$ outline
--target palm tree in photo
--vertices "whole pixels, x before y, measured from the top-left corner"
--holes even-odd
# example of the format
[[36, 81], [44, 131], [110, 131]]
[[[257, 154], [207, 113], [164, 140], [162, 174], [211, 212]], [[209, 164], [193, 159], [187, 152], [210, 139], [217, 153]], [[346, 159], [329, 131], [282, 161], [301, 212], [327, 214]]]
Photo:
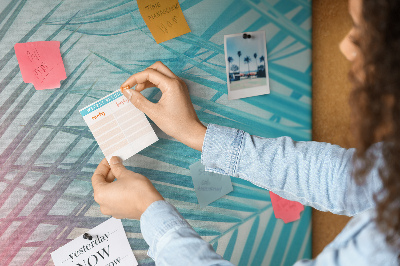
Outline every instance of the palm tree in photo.
[[241, 51], [239, 51], [237, 52], [239, 59], [239, 80], [240, 78], [240, 58], [242, 54]]
[[[261, 77], [266, 77], [266, 73], [265, 64], [261, 64], [258, 69], [258, 76]], [[260, 63], [265, 62], [265, 60], [264, 56], [262, 56], [259, 58], [260, 62]]]
[[231, 65], [231, 71], [234, 72], [234, 73], [239, 71], [239, 67], [235, 64]]
[[[231, 69], [231, 62], [233, 62], [234, 60], [231, 56], [228, 57], [228, 63], [229, 63], [229, 70]], [[230, 72], [230, 71], [229, 72]]]
[[257, 73], [257, 68], [258, 70], [257, 65], [257, 53], [253, 53], [255, 54], [253, 55], [255, 59], [255, 66], [256, 64], [255, 70]]
[[260, 62], [260, 63], [265, 61], [265, 60], [264, 56], [262, 56], [259, 58]]
[[250, 72], [249, 65], [251, 61], [251, 58], [248, 56], [247, 55], [244, 59], [244, 61], [247, 65], [248, 63], [248, 77], [250, 77]]

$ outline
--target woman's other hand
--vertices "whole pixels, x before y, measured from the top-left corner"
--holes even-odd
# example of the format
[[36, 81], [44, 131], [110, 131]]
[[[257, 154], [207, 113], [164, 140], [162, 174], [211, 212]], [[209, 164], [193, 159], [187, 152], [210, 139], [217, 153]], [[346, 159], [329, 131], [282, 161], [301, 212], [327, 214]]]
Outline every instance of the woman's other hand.
[[[95, 171], [92, 177], [92, 184], [94, 191], [94, 200], [100, 205], [100, 209], [103, 214], [112, 216], [119, 219], [125, 218], [134, 219], [139, 219], [143, 213], [153, 202], [164, 199], [158, 191], [154, 187], [149, 179], [142, 175], [128, 170], [124, 167], [120, 158], [116, 157], [112, 157], [109, 165], [106, 159], [103, 159]], [[115, 178], [117, 180], [113, 182]]]

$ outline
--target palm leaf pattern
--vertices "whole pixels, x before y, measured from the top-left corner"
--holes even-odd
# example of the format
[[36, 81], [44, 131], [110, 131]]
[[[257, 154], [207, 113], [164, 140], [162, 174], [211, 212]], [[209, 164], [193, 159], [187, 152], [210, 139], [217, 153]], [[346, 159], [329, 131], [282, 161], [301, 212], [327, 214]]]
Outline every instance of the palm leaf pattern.
[[[290, 136], [296, 140], [311, 140], [311, 0], [181, 0], [180, 4], [192, 32], [158, 45], [154, 41], [140, 14], [135, 1], [128, 0], [68, 1], [52, 1], [12, 0], [0, 5], [0, 168], [0, 260], [2, 265], [51, 264], [50, 253], [84, 232], [109, 218], [100, 213], [98, 205], [93, 200], [90, 177], [103, 156], [96, 142], [79, 114], [79, 109], [115, 90], [130, 75], [142, 70], [157, 60], [162, 61], [187, 82], [197, 113], [203, 123], [213, 123], [236, 128], [264, 137]], [[153, 124], [160, 140], [126, 162], [128, 168], [147, 176], [166, 199], [176, 207], [202, 237], [211, 244], [220, 255], [238, 265], [292, 265], [298, 258], [311, 258], [311, 209], [307, 207], [298, 221], [288, 224], [274, 218], [268, 192], [240, 179], [231, 177], [235, 191], [202, 209], [198, 206], [188, 166], [200, 159], [200, 154], [165, 135]], [[227, 101], [223, 35], [257, 30], [266, 30], [271, 94], [234, 101]], [[14, 43], [40, 40], [57, 40], [61, 42], [61, 50], [68, 78], [61, 83], [61, 89], [36, 91], [32, 84], [25, 84], [22, 80], [13, 47]], [[140, 264], [149, 265], [155, 264], [146, 254], [148, 247], [140, 233], [139, 221], [123, 220], [128, 239]], [[148, 89], [143, 93], [152, 101], [157, 101], [161, 95], [159, 89]]]

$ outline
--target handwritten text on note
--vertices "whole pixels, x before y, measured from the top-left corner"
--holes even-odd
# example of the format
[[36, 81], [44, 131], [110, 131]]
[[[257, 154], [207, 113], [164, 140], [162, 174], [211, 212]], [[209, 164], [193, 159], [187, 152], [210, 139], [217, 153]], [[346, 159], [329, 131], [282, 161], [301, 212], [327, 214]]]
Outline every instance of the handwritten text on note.
[[66, 74], [60, 51], [60, 42], [56, 41], [39, 41], [37, 42], [19, 43], [15, 44], [14, 48], [24, 82], [27, 83], [33, 83], [36, 90], [60, 88], [60, 81], [66, 79]]
[[150, 0], [137, 0], [138, 7], [141, 14], [145, 22], [157, 43], [160, 43], [185, 34], [191, 31], [186, 21], [179, 4], [178, 0]]

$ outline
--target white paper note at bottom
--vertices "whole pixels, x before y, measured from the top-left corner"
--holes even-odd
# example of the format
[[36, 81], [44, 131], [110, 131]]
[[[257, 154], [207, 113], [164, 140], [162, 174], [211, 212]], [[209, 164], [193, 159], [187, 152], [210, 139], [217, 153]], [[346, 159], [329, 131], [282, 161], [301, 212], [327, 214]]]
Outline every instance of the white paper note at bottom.
[[56, 266], [102, 266], [125, 265], [134, 266], [138, 265], [137, 261], [133, 253], [127, 238], [121, 221], [115, 218], [111, 218], [87, 232], [92, 236], [92, 240], [84, 239], [82, 235], [51, 253], [52, 260]]

